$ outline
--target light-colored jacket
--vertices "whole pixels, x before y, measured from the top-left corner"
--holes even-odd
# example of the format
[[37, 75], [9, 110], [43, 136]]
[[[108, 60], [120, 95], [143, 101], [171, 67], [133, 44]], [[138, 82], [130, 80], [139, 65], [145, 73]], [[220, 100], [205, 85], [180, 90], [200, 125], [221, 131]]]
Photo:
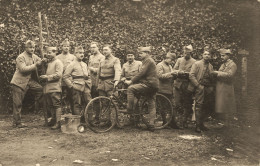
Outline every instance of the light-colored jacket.
[[[113, 83], [110, 82], [113, 80], [119, 81], [120, 79], [121, 73], [121, 69], [120, 60], [112, 55], [107, 58], [106, 58], [100, 63], [98, 72], [97, 76], [98, 84], [98, 90], [102, 90], [108, 92], [106, 91], [111, 91], [113, 88]], [[109, 78], [107, 79], [101, 79], [103, 78]]]
[[[190, 72], [192, 65], [197, 61], [191, 57], [189, 60], [187, 60], [183, 57], [180, 58], [178, 58], [177, 61], [174, 66], [174, 70], [182, 71], [186, 72]], [[174, 87], [178, 88], [178, 90], [181, 86], [183, 81], [188, 81], [186, 80], [182, 80], [184, 79], [177, 78], [174, 82]], [[188, 88], [191, 86], [189, 83]]]
[[62, 91], [61, 86], [62, 77], [63, 69], [63, 65], [61, 61], [59, 59], [55, 58], [47, 64], [47, 68], [46, 72], [47, 78], [47, 82], [43, 88], [43, 93], [47, 93], [60, 92]]
[[206, 64], [205, 63], [203, 59], [202, 60], [196, 61], [192, 66], [191, 70], [189, 74], [189, 78], [191, 83], [191, 86], [188, 87], [188, 90], [192, 92], [194, 92], [195, 89], [199, 86], [200, 82], [203, 77], [206, 70], [206, 66], [204, 65], [208, 65], [208, 67], [209, 73], [214, 72], [213, 67], [210, 63]]
[[99, 67], [100, 62], [105, 59], [105, 56], [100, 53], [100, 54], [95, 55], [91, 55], [89, 59], [88, 67], [91, 67], [95, 69], [92, 71], [90, 71], [90, 75], [91, 81], [93, 86], [97, 87], [98, 82], [97, 81], [97, 74]]
[[217, 113], [232, 113], [236, 112], [236, 107], [234, 89], [233, 83], [234, 79], [234, 76], [236, 72], [237, 68], [237, 66], [232, 60], [228, 60], [226, 63], [222, 64], [218, 72], [217, 78], [216, 91], [216, 109], [215, 109]]
[[161, 61], [163, 62], [158, 63], [156, 67], [157, 69], [157, 73], [159, 80], [159, 91], [157, 91], [163, 93], [168, 94], [172, 94], [173, 92], [173, 75], [171, 73], [173, 70], [171, 65], [168, 65], [164, 62], [166, 61]]
[[121, 77], [123, 78], [124, 77], [130, 79], [134, 76], [139, 72], [140, 72], [141, 66], [142, 66], [142, 62], [140, 61], [134, 60], [130, 65], [129, 62], [127, 62], [123, 64]]
[[84, 91], [85, 88], [87, 88], [91, 89], [91, 85], [92, 86], [88, 71], [88, 67], [86, 63], [75, 60], [76, 61], [71, 62], [67, 67], [64, 73], [63, 78], [66, 84], [69, 88], [72, 88], [80, 91]]
[[21, 53], [16, 59], [16, 70], [11, 81], [11, 84], [13, 84], [25, 90], [26, 87], [31, 77], [31, 73], [34, 71], [35, 71], [37, 76], [38, 78], [38, 73], [37, 69], [36, 62], [41, 61], [41, 57], [40, 59], [37, 55], [33, 54], [31, 58], [26, 52]]

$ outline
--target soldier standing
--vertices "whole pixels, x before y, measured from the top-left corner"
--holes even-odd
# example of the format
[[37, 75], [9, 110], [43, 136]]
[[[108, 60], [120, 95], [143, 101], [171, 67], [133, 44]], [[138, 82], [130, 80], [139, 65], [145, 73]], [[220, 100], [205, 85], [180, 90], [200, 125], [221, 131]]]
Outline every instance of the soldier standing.
[[[112, 55], [112, 51], [110, 46], [109, 45], [105, 45], [103, 48], [103, 54], [105, 55], [105, 59], [104, 60], [100, 62], [98, 73], [98, 87], [97, 87], [99, 94], [99, 96], [110, 96], [112, 93], [113, 87], [117, 85], [120, 79], [121, 72], [121, 68], [120, 61], [119, 59]], [[112, 81], [116, 81], [114, 83], [110, 82]]]
[[104, 55], [101, 54], [99, 50], [99, 44], [96, 42], [91, 42], [90, 47], [91, 53], [92, 55], [90, 56], [88, 65], [90, 73], [89, 72], [92, 84], [91, 93], [92, 98], [99, 96], [97, 88], [97, 83], [98, 85], [97, 78], [97, 73], [99, 68], [98, 68], [101, 61], [105, 59]]
[[[173, 104], [173, 80], [175, 75], [177, 75], [177, 71], [173, 70], [171, 65], [174, 60], [175, 60], [176, 56], [176, 54], [168, 53], [163, 57], [163, 61], [157, 64], [157, 72], [159, 80], [159, 90], [158, 92], [166, 96], [172, 103]], [[176, 123], [175, 119], [176, 115], [174, 113], [172, 120], [170, 124], [169, 124], [171, 128], [177, 129], [179, 128]], [[166, 117], [165, 114], [162, 113], [163, 122], [165, 125], [166, 121]]]
[[[69, 51], [70, 49], [70, 41], [69, 43], [68, 39], [66, 39], [62, 42], [61, 47], [62, 45], [62, 53], [57, 56], [58, 59], [62, 62], [64, 67], [63, 68], [63, 74], [69, 64], [74, 61], [75, 57], [72, 53], [71, 55]], [[66, 96], [66, 100], [69, 102], [71, 111], [73, 112], [74, 107], [73, 104], [72, 93], [71, 89], [67, 87], [63, 79], [62, 84], [62, 96]]]
[[60, 120], [61, 122], [61, 116], [62, 112], [61, 107], [61, 91], [62, 93], [61, 85], [63, 69], [63, 65], [61, 61], [56, 57], [57, 49], [56, 47], [48, 47], [47, 50], [47, 54], [46, 56], [48, 60], [46, 74], [40, 76], [41, 79], [46, 81], [46, 83], [44, 87], [43, 88], [44, 98], [46, 105], [46, 107], [51, 109], [51, 113], [52, 117], [50, 123], [49, 121], [48, 126], [52, 126], [51, 130], [52, 129], [60, 129], [61, 125]]
[[210, 52], [206, 51], [205, 50], [202, 56], [203, 59], [196, 62], [193, 65], [190, 72], [189, 79], [193, 86], [189, 86], [188, 90], [194, 93], [195, 99], [195, 108], [196, 126], [195, 131], [200, 133], [201, 131], [205, 131], [209, 130], [203, 124], [205, 118], [206, 112], [205, 108], [203, 108], [210, 98], [213, 94], [213, 84], [211, 76], [211, 74], [213, 71], [213, 67], [209, 62], [211, 58]]
[[16, 70], [11, 81], [12, 88], [13, 102], [13, 127], [17, 127], [22, 128], [27, 126], [21, 122], [21, 114], [22, 104], [24, 97], [26, 93], [29, 89], [34, 91], [36, 94], [35, 100], [39, 100], [41, 98], [42, 94], [42, 87], [39, 83], [38, 76], [38, 68], [42, 63], [45, 59], [41, 60], [37, 55], [34, 54], [35, 47], [35, 43], [33, 41], [29, 40], [25, 42], [25, 51], [16, 58]]
[[76, 115], [83, 115], [81, 114], [85, 107], [91, 99], [91, 81], [89, 77], [88, 68], [87, 64], [82, 61], [84, 57], [84, 51], [83, 47], [80, 46], [75, 48], [75, 54], [76, 60], [69, 64], [64, 73], [63, 78], [66, 84], [72, 91], [73, 97], [74, 109], [73, 114]]
[[[181, 113], [182, 115], [181, 123], [181, 127], [187, 128], [188, 127], [187, 123], [187, 119], [192, 109], [192, 104], [193, 102], [192, 97], [192, 93], [188, 91], [188, 87], [191, 86], [189, 80], [189, 78], [177, 78], [174, 82], [174, 101], [175, 109], [177, 113]], [[174, 70], [178, 70], [178, 77], [184, 73], [190, 72], [192, 65], [197, 61], [191, 57], [191, 52], [192, 54], [193, 49], [191, 45], [189, 45], [184, 47], [184, 56], [178, 59], [174, 67]]]
[[221, 49], [220, 52], [223, 63], [220, 67], [219, 70], [214, 72], [217, 78], [216, 91], [216, 100], [215, 107], [216, 113], [220, 114], [225, 116], [225, 125], [228, 126], [230, 125], [230, 121], [232, 117], [236, 111], [236, 106], [234, 88], [233, 81], [234, 83], [234, 77], [237, 69], [237, 65], [235, 64], [233, 60], [230, 59], [232, 54], [230, 49]]

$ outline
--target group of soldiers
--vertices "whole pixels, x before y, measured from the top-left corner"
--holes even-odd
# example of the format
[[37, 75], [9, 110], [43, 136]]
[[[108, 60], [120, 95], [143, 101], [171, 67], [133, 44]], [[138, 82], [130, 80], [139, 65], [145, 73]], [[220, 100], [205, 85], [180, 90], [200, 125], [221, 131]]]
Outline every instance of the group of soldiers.
[[[163, 94], [171, 100], [177, 113], [181, 115], [180, 122], [178, 125], [174, 116], [169, 126], [173, 128], [188, 128], [187, 122], [191, 113], [193, 101], [195, 101], [196, 126], [195, 131], [199, 132], [208, 130], [203, 123], [205, 119], [206, 112], [205, 106], [212, 94], [216, 88], [216, 112], [222, 113], [230, 112], [235, 110], [235, 106], [233, 82], [233, 78], [236, 71], [236, 65], [230, 58], [232, 54], [229, 49], [221, 49], [220, 53], [223, 60], [223, 64], [218, 71], [214, 71], [210, 62], [211, 56], [209, 51], [205, 50], [201, 60], [194, 60], [191, 55], [193, 50], [191, 45], [184, 46], [183, 55], [177, 59], [176, 54], [170, 52], [164, 55], [162, 61], [156, 65], [155, 61], [151, 58], [151, 47], [138, 47], [138, 53], [141, 61], [136, 61], [133, 52], [126, 55], [127, 62], [121, 67], [120, 60], [112, 54], [112, 50], [110, 45], [104, 45], [101, 54], [99, 43], [95, 42], [90, 43], [90, 48], [91, 54], [88, 63], [83, 62], [84, 56], [84, 50], [82, 46], [75, 47], [74, 54], [70, 54], [70, 43], [67, 39], [62, 42], [62, 53], [56, 56], [57, 52], [57, 47], [46, 47], [47, 55], [42, 59], [34, 54], [35, 43], [29, 39], [25, 44], [25, 51], [16, 58], [16, 70], [11, 82], [13, 97], [13, 126], [19, 128], [26, 127], [25, 123], [21, 123], [21, 111], [23, 99], [28, 89], [35, 91], [35, 99], [38, 100], [43, 96], [44, 101], [51, 114], [51, 119], [47, 125], [54, 129], [60, 129], [61, 125], [61, 100], [63, 94], [66, 94], [73, 114], [80, 115], [89, 101], [98, 96], [110, 96], [113, 92], [113, 88], [117, 86], [121, 80], [127, 85], [127, 113], [133, 112], [136, 94], [142, 93], [148, 98], [148, 117], [149, 121], [148, 130], [154, 131], [154, 121], [156, 117], [155, 96], [157, 92]], [[38, 76], [38, 68], [46, 63], [47, 68], [45, 74]], [[95, 121], [99, 124], [99, 119], [96, 115]], [[44, 82], [44, 87], [40, 85], [39, 81]], [[217, 79], [217, 84], [213, 81]]]

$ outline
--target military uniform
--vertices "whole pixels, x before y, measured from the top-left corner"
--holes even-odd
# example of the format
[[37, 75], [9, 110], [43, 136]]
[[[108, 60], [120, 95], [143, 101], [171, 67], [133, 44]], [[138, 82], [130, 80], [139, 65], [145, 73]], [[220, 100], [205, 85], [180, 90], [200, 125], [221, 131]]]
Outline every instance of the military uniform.
[[[192, 94], [188, 89], [191, 85], [189, 79], [187, 78], [188, 79], [177, 78], [174, 82], [174, 93], [173, 91], [174, 97], [174, 102], [175, 108], [177, 112], [183, 114], [182, 117], [182, 122], [186, 123], [187, 118], [192, 109], [192, 105], [193, 101], [192, 98]], [[189, 58], [191, 59], [186, 60], [185, 57], [181, 57], [180, 59], [179, 57], [174, 67], [174, 71], [175, 70], [186, 72], [190, 72], [192, 65], [197, 61], [191, 57]]]
[[234, 62], [234, 61], [229, 59], [227, 62], [223, 63], [217, 72], [216, 94], [216, 102], [215, 107], [216, 113], [220, 113], [225, 115], [225, 125], [229, 125], [229, 119], [230, 121], [233, 115], [234, 117], [234, 113], [236, 113], [236, 105], [234, 87], [234, 77], [237, 70], [237, 66]]
[[[173, 103], [173, 80], [174, 76], [172, 74], [172, 70], [173, 72], [172, 66], [167, 64], [165, 61], [161, 61], [163, 62], [158, 63], [156, 67], [157, 68], [157, 72], [159, 80], [159, 88], [158, 92], [164, 95]], [[171, 125], [172, 127], [176, 127], [177, 125], [175, 119], [176, 115], [174, 115], [172, 121], [171, 120]], [[163, 120], [165, 124], [166, 122], [166, 116], [162, 111], [162, 118], [164, 118]]]
[[[61, 54], [57, 55], [57, 59], [59, 59], [63, 64], [63, 75], [64, 73], [64, 72], [69, 64], [75, 60], [75, 56], [72, 54], [68, 53], [67, 55]], [[72, 112], [73, 112], [73, 108], [74, 108], [73, 104], [72, 93], [71, 89], [69, 89], [66, 85], [64, 80], [62, 80], [62, 96], [66, 96], [66, 99], [69, 101]]]
[[[209, 100], [211, 96], [212, 98], [213, 87], [213, 83], [211, 78], [211, 74], [213, 71], [213, 66], [209, 63], [205, 63], [205, 62], [202, 58], [202, 60], [195, 62], [192, 67], [190, 73], [189, 77], [190, 81], [193, 84], [189, 88], [190, 91], [194, 92], [195, 102], [195, 111], [196, 123], [196, 127], [201, 129], [205, 129], [205, 128], [203, 124], [206, 113], [205, 111], [206, 111], [203, 107]], [[201, 85], [203, 86], [203, 89], [198, 88], [200, 84]]]
[[48, 62], [47, 67], [46, 73], [47, 77], [47, 81], [44, 87], [43, 88], [44, 97], [46, 105], [46, 107], [51, 109], [52, 119], [51, 121], [56, 121], [56, 124], [60, 124], [57, 126], [60, 126], [61, 114], [62, 114], [61, 105], [61, 91], [62, 93], [61, 84], [62, 80], [63, 66], [62, 62], [58, 59], [57, 58], [53, 58], [52, 60]]
[[74, 110], [73, 114], [80, 115], [82, 111], [91, 99], [91, 94], [90, 90], [92, 85], [89, 77], [88, 68], [87, 64], [81, 61], [82, 62], [80, 62], [76, 60], [69, 64], [64, 73], [63, 78], [68, 88], [72, 89], [73, 99], [74, 106]]
[[[140, 93], [146, 96], [148, 101], [149, 120], [149, 124], [150, 126], [154, 126], [154, 121], [156, 116], [155, 97], [156, 93], [158, 90], [159, 82], [156, 70], [156, 66], [155, 61], [150, 57], [146, 57], [142, 62], [142, 66], [140, 72], [135, 75], [131, 80], [133, 84], [128, 87], [127, 92], [127, 97], [128, 103], [127, 108], [128, 112], [133, 112], [134, 102], [134, 96]], [[146, 49], [146, 48], [147, 47], [143, 48]]]
[[142, 62], [140, 61], [134, 60], [131, 64], [128, 62], [124, 63], [122, 67], [122, 72], [121, 76], [122, 78], [125, 77], [126, 79], [130, 79], [136, 75], [140, 70], [142, 65]]
[[111, 55], [107, 57], [102, 61], [100, 63], [98, 73], [98, 87], [97, 87], [100, 96], [110, 96], [112, 93], [113, 88], [114, 84], [114, 83], [110, 82], [114, 80], [119, 82], [121, 74], [121, 69], [120, 60], [112, 55]]
[[26, 93], [29, 89], [34, 91], [36, 94], [35, 100], [37, 101], [41, 98], [42, 94], [42, 87], [38, 82], [38, 72], [37, 68], [36, 63], [41, 60], [38, 56], [34, 54], [31, 56], [26, 52], [21, 53], [16, 59], [16, 70], [11, 81], [12, 86], [13, 102], [13, 125], [17, 125], [21, 124], [21, 116], [22, 102]]
[[91, 67], [95, 69], [92, 71], [90, 71], [90, 76], [92, 84], [91, 93], [92, 98], [97, 97], [99, 95], [97, 89], [97, 85], [98, 83], [97, 78], [97, 74], [99, 67], [100, 62], [106, 58], [100, 53], [96, 55], [91, 55], [89, 59], [89, 63], [88, 65], [89, 69]]

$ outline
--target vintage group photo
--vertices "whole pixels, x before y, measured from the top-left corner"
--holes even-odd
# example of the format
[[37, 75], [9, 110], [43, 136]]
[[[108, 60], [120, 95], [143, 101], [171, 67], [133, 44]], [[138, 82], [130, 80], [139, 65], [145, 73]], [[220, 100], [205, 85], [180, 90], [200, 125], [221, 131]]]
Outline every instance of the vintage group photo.
[[259, 118], [260, 86], [259, 74], [260, 0], [254, 0], [0, 0], [0, 123], [0, 166], [25, 166], [34, 165], [38, 166], [53, 165], [62, 166], [85, 165], [93, 166], [97, 165], [106, 166], [118, 165], [123, 166], [173, 166], [177, 165], [218, 166], [226, 165], [235, 166], [260, 166], [260, 137]]

